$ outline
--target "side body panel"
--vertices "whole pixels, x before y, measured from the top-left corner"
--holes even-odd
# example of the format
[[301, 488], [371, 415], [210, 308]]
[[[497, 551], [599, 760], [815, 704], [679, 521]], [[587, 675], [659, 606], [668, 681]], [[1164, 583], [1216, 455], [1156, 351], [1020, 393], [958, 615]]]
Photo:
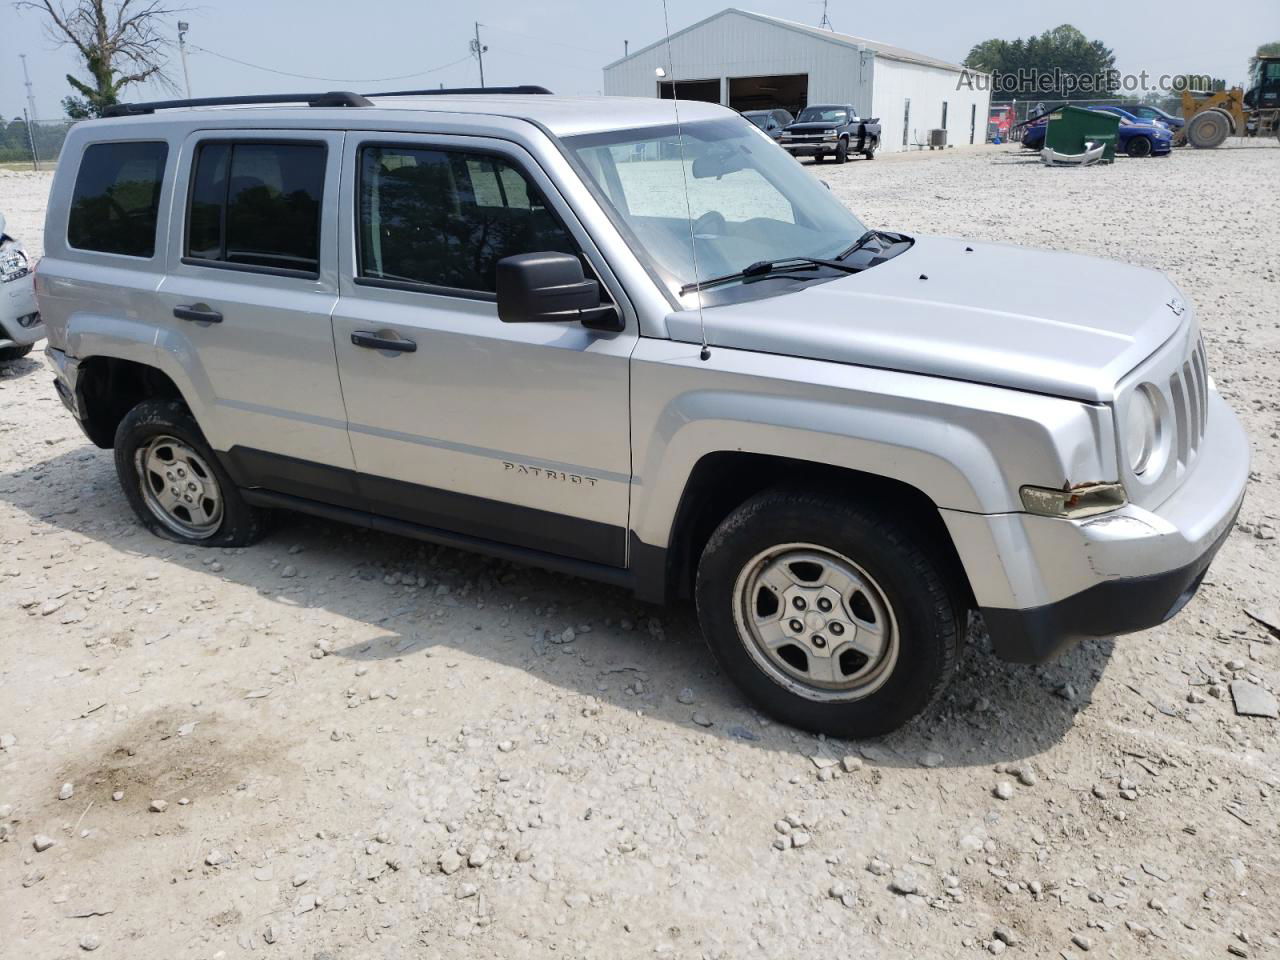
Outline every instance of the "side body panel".
[[667, 548], [685, 481], [701, 457], [720, 451], [758, 453], [847, 468], [900, 481], [924, 493], [940, 509], [980, 515], [1020, 511], [1019, 486], [1026, 484], [1050, 486], [1117, 478], [1115, 443], [1109, 407], [930, 377], [714, 347], [707, 362], [700, 361], [698, 345], [645, 339], [636, 350], [632, 374], [632, 430], [635, 464], [632, 528], [642, 545]]
[[[332, 323], [360, 485], [375, 509], [410, 520], [616, 566], [624, 565], [631, 463], [628, 429], [628, 363], [639, 325], [621, 287], [570, 207], [530, 155], [509, 142], [480, 137], [418, 136], [352, 131], [347, 136], [342, 203], [341, 298]], [[355, 172], [363, 144], [495, 154], [516, 165], [534, 183], [585, 254], [628, 323], [621, 333], [596, 332], [576, 323], [502, 323], [492, 295], [401, 288], [356, 281]], [[361, 348], [351, 338], [360, 331], [417, 345], [411, 353]]]
[[[175, 201], [166, 249], [168, 270], [156, 296], [157, 351], [183, 370], [195, 393], [187, 396], [212, 447], [223, 452], [239, 446], [349, 469], [353, 464], [337, 371], [330, 315], [337, 301], [338, 197], [343, 136], [339, 132], [254, 130], [203, 130], [192, 133], [183, 143], [174, 186]], [[319, 143], [327, 148], [324, 195], [321, 211], [319, 277], [309, 279], [184, 261], [187, 207], [193, 158], [199, 143], [225, 140]], [[220, 323], [193, 322], [175, 317], [175, 307], [204, 304], [223, 315]]]

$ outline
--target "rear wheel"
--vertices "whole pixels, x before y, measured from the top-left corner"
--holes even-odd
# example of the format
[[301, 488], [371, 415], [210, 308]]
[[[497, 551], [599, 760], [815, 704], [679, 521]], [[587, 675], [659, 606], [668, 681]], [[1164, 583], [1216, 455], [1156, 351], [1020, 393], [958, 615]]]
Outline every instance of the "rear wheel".
[[1126, 152], [1129, 157], [1136, 158], [1144, 158], [1150, 156], [1153, 148], [1151, 140], [1145, 136], [1134, 136], [1128, 142], [1126, 148]]
[[847, 138], [841, 138], [838, 144], [836, 152], [836, 162], [840, 164], [846, 163], [848, 159], [848, 142]]
[[1230, 131], [1231, 124], [1228, 116], [1219, 110], [1211, 109], [1195, 115], [1187, 124], [1187, 141], [1194, 147], [1202, 149], [1214, 148], [1223, 143]]
[[727, 675], [762, 709], [795, 726], [843, 737], [871, 737], [897, 728], [923, 710], [941, 693], [955, 668], [959, 638], [958, 608], [941, 568], [904, 525], [879, 510], [833, 495], [775, 489], [755, 496], [732, 513], [713, 534], [699, 562], [696, 593], [698, 613], [707, 642]]
[[123, 418], [116, 431], [114, 449], [117, 472], [128, 501], [142, 524], [155, 535], [187, 544], [223, 547], [248, 545], [260, 537], [264, 524], [264, 513], [248, 505], [221, 466], [186, 406], [178, 400], [148, 400], [137, 405]]
[[33, 344], [27, 344], [23, 345], [17, 345], [4, 348], [0, 348], [0, 363], [12, 361], [22, 358], [30, 354], [33, 348]]
[[867, 147], [863, 152], [864, 158], [868, 160], [874, 159], [875, 153], [878, 147], [878, 139], [871, 139]]

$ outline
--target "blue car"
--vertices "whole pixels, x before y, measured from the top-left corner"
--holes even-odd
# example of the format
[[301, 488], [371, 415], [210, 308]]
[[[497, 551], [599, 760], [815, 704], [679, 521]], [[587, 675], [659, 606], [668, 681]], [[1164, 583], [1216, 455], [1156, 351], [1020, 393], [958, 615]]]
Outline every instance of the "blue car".
[[1136, 158], [1169, 154], [1172, 149], [1172, 131], [1161, 123], [1140, 119], [1122, 108], [1110, 106], [1093, 106], [1086, 108], [1098, 112], [1110, 113], [1121, 118], [1118, 130], [1117, 151]]
[[1186, 122], [1184, 118], [1170, 114], [1156, 107], [1144, 105], [1132, 108], [1130, 112], [1140, 121], [1152, 121], [1162, 123], [1175, 132], [1183, 127]]
[[[1120, 122], [1118, 129], [1117, 150], [1131, 157], [1142, 157], [1168, 155], [1172, 149], [1172, 132], [1162, 125], [1131, 120], [1117, 112], [1120, 108], [1089, 107], [1100, 112], [1110, 112], [1119, 116]], [[1022, 144], [1025, 148], [1038, 150], [1044, 147], [1048, 119], [1033, 122], [1024, 128]]]

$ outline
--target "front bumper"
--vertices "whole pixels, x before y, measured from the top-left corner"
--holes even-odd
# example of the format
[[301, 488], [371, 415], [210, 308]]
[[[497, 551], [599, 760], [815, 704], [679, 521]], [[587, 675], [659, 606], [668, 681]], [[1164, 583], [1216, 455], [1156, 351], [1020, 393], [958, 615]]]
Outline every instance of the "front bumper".
[[[0, 284], [0, 348], [32, 344], [45, 337], [45, 326], [39, 319], [34, 293], [33, 275], [29, 273], [17, 279]], [[30, 322], [34, 316], [35, 323]]]
[[839, 138], [828, 141], [779, 142], [783, 149], [795, 156], [803, 156], [836, 155], [839, 142]]
[[1242, 502], [1249, 471], [1249, 441], [1233, 412], [1215, 391], [1209, 391], [1206, 431], [1198, 458], [1177, 489], [1158, 507], [1148, 510], [1131, 503], [1118, 510], [1077, 521], [1013, 513], [986, 516], [941, 510], [965, 567], [998, 657], [1015, 662], [1044, 662], [1082, 639], [1112, 636], [1151, 628], [1173, 617], [1194, 594], [1219, 548], [1230, 534]]

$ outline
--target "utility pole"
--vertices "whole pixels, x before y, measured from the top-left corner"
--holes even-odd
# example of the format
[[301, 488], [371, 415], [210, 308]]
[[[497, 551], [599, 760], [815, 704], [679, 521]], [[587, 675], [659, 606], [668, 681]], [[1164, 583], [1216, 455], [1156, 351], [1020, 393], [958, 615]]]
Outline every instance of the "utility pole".
[[27, 66], [27, 56], [24, 52], [20, 57], [22, 61], [28, 105], [28, 109], [24, 109], [24, 119], [33, 160], [33, 169], [39, 171], [39, 159], [35, 136], [34, 124], [36, 120], [36, 112], [32, 86]]
[[477, 21], [475, 24], [475, 37], [470, 43], [469, 48], [471, 52], [477, 59], [479, 64], [480, 82], [481, 89], [485, 87], [483, 60], [483, 54], [488, 48], [481, 44], [479, 30], [480, 25]]
[[624, 39], [624, 57], [629, 56], [629, 41]]
[[179, 46], [184, 76], [184, 81], [187, 99], [192, 99], [187, 56], [185, 41], [185, 36], [189, 29], [189, 23], [184, 21], [179, 21], [177, 25]]
[[24, 122], [28, 135], [29, 142], [32, 155], [33, 169], [39, 172], [39, 159], [34, 134], [33, 123], [25, 107], [23, 111], [24, 117]]
[[33, 87], [29, 75], [27, 64], [27, 55], [23, 53], [19, 55], [22, 61], [29, 112], [30, 121], [34, 122], [37, 118], [37, 114], [33, 94]]

